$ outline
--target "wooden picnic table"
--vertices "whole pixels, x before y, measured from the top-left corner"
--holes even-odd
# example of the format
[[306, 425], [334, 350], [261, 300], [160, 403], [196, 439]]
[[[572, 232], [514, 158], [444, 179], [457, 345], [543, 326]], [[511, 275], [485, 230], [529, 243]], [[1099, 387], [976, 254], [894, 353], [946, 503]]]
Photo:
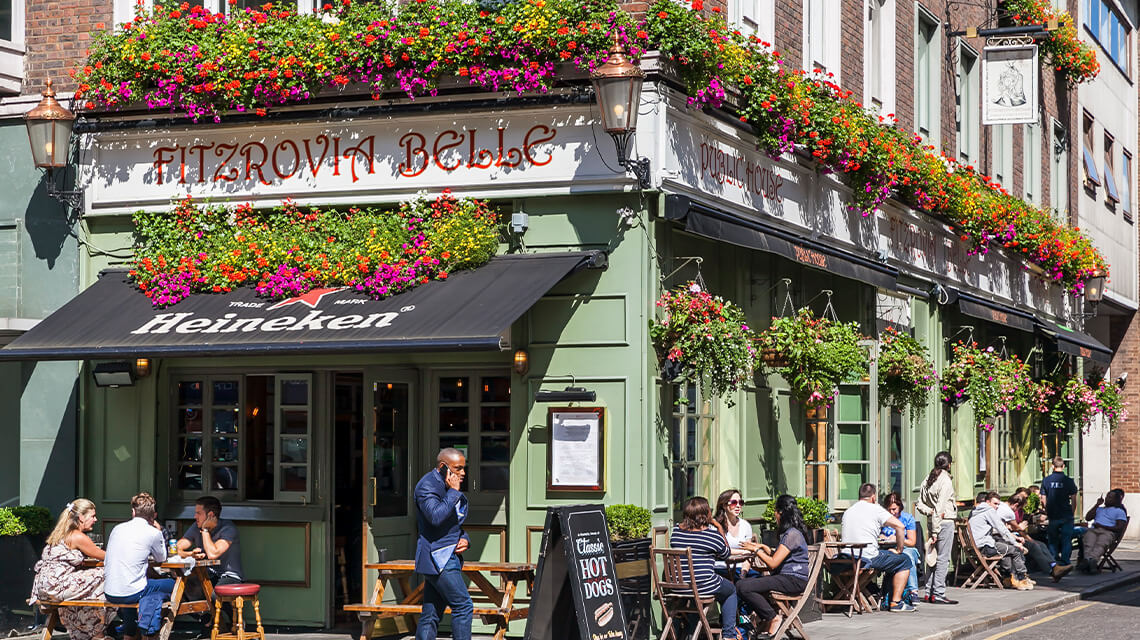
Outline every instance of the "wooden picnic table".
[[[180, 562], [150, 562], [150, 568], [170, 570], [175, 580], [175, 586], [170, 599], [170, 610], [173, 614], [165, 619], [159, 633], [160, 638], [169, 638], [173, 625], [174, 618], [180, 615], [213, 611], [213, 586], [207, 568], [220, 565], [220, 560], [196, 560], [196, 565], [188, 576], [184, 571], [187, 565]], [[48, 614], [41, 640], [50, 640], [55, 627], [59, 622], [58, 609], [62, 607], [88, 607], [117, 608], [128, 607], [132, 605], [118, 605], [101, 600], [78, 600], [56, 602], [40, 601], [39, 606]], [[196, 578], [201, 583], [204, 600], [184, 600], [187, 580], [190, 576]], [[91, 568], [104, 566], [101, 560], [88, 559], [83, 562], [83, 566]]]
[[[473, 594], [474, 612], [484, 623], [496, 625], [494, 640], [503, 640], [511, 621], [525, 619], [529, 611], [529, 601], [520, 607], [516, 601], [517, 590], [520, 582], [525, 582], [529, 594], [535, 578], [535, 564], [525, 563], [464, 562], [461, 570], [477, 589]], [[343, 606], [345, 611], [357, 613], [362, 623], [361, 640], [370, 640], [375, 619], [406, 617], [409, 625], [414, 626], [416, 616], [422, 612], [424, 585], [422, 581], [413, 588], [411, 579], [414, 573], [415, 564], [413, 560], [398, 560], [379, 563], [365, 563], [364, 570], [378, 570], [378, 578], [370, 598], [362, 594], [363, 603]], [[393, 580], [399, 585], [402, 599], [388, 604], [383, 601], [387, 588]], [[496, 587], [485, 573], [499, 578], [500, 586]]]

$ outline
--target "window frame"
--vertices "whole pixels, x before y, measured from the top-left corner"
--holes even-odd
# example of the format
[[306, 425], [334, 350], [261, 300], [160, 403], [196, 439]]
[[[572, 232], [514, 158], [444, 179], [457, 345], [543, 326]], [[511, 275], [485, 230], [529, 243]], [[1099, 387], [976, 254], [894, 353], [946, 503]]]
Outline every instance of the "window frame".
[[1120, 186], [1122, 195], [1121, 204], [1122, 213], [1126, 221], [1130, 222], [1134, 221], [1133, 204], [1134, 199], [1131, 179], [1134, 165], [1132, 155], [1127, 149], [1122, 149], [1122, 178]]
[[[1134, 31], [1126, 17], [1119, 14], [1114, 3], [1103, 0], [1087, 0], [1085, 4], [1083, 28], [1100, 48], [1116, 68], [1127, 78], [1131, 79], [1132, 71], [1132, 48], [1130, 44]], [[1113, 46], [1113, 38], [1119, 34], [1118, 48]]]
[[[959, 90], [958, 95], [957, 142], [959, 160], [975, 167], [979, 166], [981, 159], [980, 141], [981, 137], [981, 89], [980, 78], [981, 58], [979, 53], [960, 39], [958, 45], [958, 62], [956, 70]], [[967, 56], [974, 61], [967, 71], [966, 67]]]
[[863, 65], [864, 83], [864, 105], [876, 115], [885, 116], [896, 113], [896, 86], [897, 82], [896, 65], [896, 57], [897, 9], [895, 0], [863, 0], [864, 55]]
[[829, 0], [803, 0], [802, 8], [803, 18], [803, 68], [811, 72], [817, 72], [830, 77], [835, 84], [841, 84], [841, 47], [828, 45], [840, 42], [841, 32], [841, 12], [833, 7], [829, 11], [825, 6]]
[[[939, 147], [941, 132], [941, 74], [941, 24], [935, 15], [917, 2], [915, 6], [914, 55], [914, 128], [926, 143]], [[926, 53], [924, 70], [923, 65], [924, 59], [919, 55], [920, 43], [927, 43], [922, 49]], [[924, 25], [932, 28], [930, 37], [926, 38], [923, 31]]]
[[[275, 470], [280, 471], [286, 468], [305, 468], [306, 487], [304, 491], [287, 490], [281, 488], [283, 474], [274, 476], [274, 502], [308, 502], [312, 494], [313, 478], [313, 459], [315, 451], [313, 434], [314, 402], [313, 374], [273, 373], [275, 392], [274, 457]], [[282, 383], [286, 381], [305, 381], [307, 389], [307, 401], [304, 405], [283, 403]], [[286, 410], [296, 411], [298, 407], [303, 407], [308, 417], [305, 434], [287, 433], [283, 430], [284, 421], [283, 415]], [[303, 463], [283, 460], [283, 442], [287, 439], [303, 439], [307, 442], [306, 459]], [[244, 455], [240, 465], [245, 466]]]
[[1051, 151], [1050, 180], [1050, 206], [1056, 219], [1068, 223], [1069, 214], [1069, 151], [1070, 147], [1067, 130], [1061, 122], [1053, 117], [1051, 129], [1052, 142]]
[[[436, 452], [444, 447], [443, 438], [466, 438], [467, 473], [464, 490], [492, 501], [507, 500], [510, 492], [510, 455], [506, 461], [486, 461], [484, 453], [484, 438], [506, 439], [508, 451], [511, 445], [510, 369], [480, 368], [472, 370], [441, 369], [433, 371], [431, 379], [431, 416]], [[467, 428], [465, 432], [443, 429], [441, 410], [461, 407], [467, 408]], [[508, 401], [483, 401], [481, 387], [486, 379], [501, 378], [507, 381]], [[484, 431], [482, 408], [505, 408], [508, 414], [506, 431]], [[446, 401], [442, 400], [443, 379], [461, 379], [469, 386], [466, 401]], [[505, 488], [487, 488], [483, 475], [484, 466], [506, 469], [508, 481]], [[481, 504], [482, 498], [475, 501]]]
[[[674, 513], [679, 513], [684, 501], [696, 495], [713, 495], [708, 489], [712, 489], [711, 483], [715, 471], [718, 431], [718, 400], [702, 397], [700, 386], [687, 380], [681, 383], [669, 382], [666, 387], [665, 400], [668, 404], [666, 413], [669, 417], [668, 431], [670, 436], [669, 459], [672, 481], [671, 493]], [[689, 450], [685, 427], [688, 420], [695, 420], [694, 443], [699, 451], [689, 460]], [[678, 482], [683, 478], [687, 481], [690, 471], [695, 478], [693, 492], [678, 492]], [[683, 384], [685, 397], [690, 398], [686, 403], [678, 403], [678, 393]], [[706, 478], [710, 481], [710, 486], [703, 486]], [[695, 407], [695, 411], [689, 412], [688, 407]]]
[[1095, 161], [1095, 139], [1092, 135], [1095, 131], [1095, 120], [1089, 112], [1082, 111], [1082, 165], [1084, 169], [1084, 181], [1086, 188], [1094, 189], [1102, 185]]
[[772, 45], [774, 40], [774, 0], [727, 0], [727, 7], [728, 23], [741, 31], [745, 36], [754, 35], [762, 41]]
[[1041, 144], [1042, 138], [1040, 121], [1032, 123], [1022, 124], [1023, 142], [1023, 169], [1022, 173], [1023, 179], [1022, 191], [1026, 200], [1039, 208], [1042, 203], [1042, 153]]
[[24, 59], [26, 51], [26, 0], [11, 0], [11, 39], [0, 39], [0, 94], [8, 94], [17, 95], [21, 94], [24, 77]]
[[1003, 125], [991, 125], [991, 176], [1007, 192], [1013, 193], [1013, 175], [1014, 171], [1013, 150], [1013, 133], [1014, 125], [1010, 124]]
[[1120, 201], [1119, 193], [1116, 182], [1115, 163], [1115, 137], [1106, 130], [1103, 133], [1103, 158], [1104, 162], [1103, 175], [1106, 199], [1106, 205], [1113, 209]]
[[[117, 25], [131, 21], [135, 16], [136, 0], [113, 0], [113, 22]], [[223, 13], [230, 16], [231, 9], [228, 0], [183, 0], [190, 2], [192, 6], [200, 4], [212, 13]], [[319, 0], [296, 0], [296, 9], [299, 14], [310, 14], [314, 12]], [[154, 0], [142, 0], [144, 12], [153, 12]], [[258, 6], [265, 2], [253, 3]]]

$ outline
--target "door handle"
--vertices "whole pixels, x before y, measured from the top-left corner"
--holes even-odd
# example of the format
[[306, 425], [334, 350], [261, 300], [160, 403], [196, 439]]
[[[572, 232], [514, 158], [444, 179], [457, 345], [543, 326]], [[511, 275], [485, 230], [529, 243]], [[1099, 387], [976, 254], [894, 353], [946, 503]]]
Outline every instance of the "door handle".
[[371, 501], [369, 506], [376, 506], [377, 502], [377, 481], [375, 476], [371, 476], [369, 480], [371, 491]]

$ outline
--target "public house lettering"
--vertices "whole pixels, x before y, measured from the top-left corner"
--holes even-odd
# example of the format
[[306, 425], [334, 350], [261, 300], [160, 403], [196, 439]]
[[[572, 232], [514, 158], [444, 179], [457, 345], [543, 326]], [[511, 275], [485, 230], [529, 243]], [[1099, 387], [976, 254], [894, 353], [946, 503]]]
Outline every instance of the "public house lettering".
[[783, 202], [779, 191], [783, 184], [783, 177], [771, 166], [762, 165], [741, 154], [726, 152], [714, 143], [702, 142], [700, 146], [701, 152], [701, 166], [702, 178], [711, 180], [719, 184], [725, 184], [739, 189], [750, 195], [755, 195], [774, 202]]
[[266, 185], [296, 179], [319, 178], [323, 170], [327, 176], [342, 176], [342, 161], [345, 172], [354, 183], [376, 174], [379, 155], [390, 155], [398, 177], [417, 177], [433, 167], [443, 171], [509, 169], [544, 166], [553, 162], [553, 154], [541, 146], [556, 140], [557, 128], [539, 124], [528, 128], [519, 144], [511, 144], [507, 127], [497, 127], [490, 131], [448, 129], [438, 133], [427, 134], [412, 130], [389, 142], [371, 135], [362, 138], [324, 134], [298, 139], [290, 138], [239, 143], [215, 142], [158, 146], [152, 153], [156, 184], [252, 183]]
[[1007, 313], [1002, 312], [995, 310], [990, 310], [991, 318], [993, 322], [1004, 325], [1009, 325], [1009, 318]]
[[828, 263], [827, 256], [823, 253], [798, 246], [793, 246], [797, 261], [821, 268], [826, 268]]

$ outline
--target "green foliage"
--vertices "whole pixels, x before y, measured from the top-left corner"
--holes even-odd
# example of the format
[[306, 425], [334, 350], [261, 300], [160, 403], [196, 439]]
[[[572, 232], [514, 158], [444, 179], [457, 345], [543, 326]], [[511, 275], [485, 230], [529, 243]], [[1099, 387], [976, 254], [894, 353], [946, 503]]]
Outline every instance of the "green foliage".
[[869, 355], [859, 342], [862, 338], [858, 323], [840, 323], [827, 318], [816, 318], [810, 309], [804, 308], [791, 317], [773, 317], [770, 328], [760, 334], [758, 345], [762, 351], [774, 352], [786, 359], [786, 364], [764, 366], [773, 370], [788, 382], [798, 399], [808, 407], [830, 406], [837, 386], [841, 383], [860, 379], [869, 374]]
[[21, 505], [10, 509], [16, 517], [24, 524], [27, 534], [32, 535], [37, 535], [50, 532], [54, 526], [53, 518], [51, 513], [47, 508], [34, 505]]
[[608, 506], [605, 512], [611, 540], [628, 540], [639, 539], [648, 537], [651, 527], [651, 511], [636, 505], [626, 504]]
[[982, 350], [976, 342], [958, 342], [953, 347], [953, 359], [942, 375], [942, 389], [944, 401], [952, 403], [969, 400], [974, 413], [974, 421], [986, 431], [993, 430], [997, 416], [1008, 411], [1020, 409], [1039, 409], [1048, 391], [1032, 380], [1028, 366], [1015, 355], [1007, 356], [991, 347]]
[[888, 327], [880, 337], [880, 345], [878, 370], [879, 392], [878, 396], [880, 405], [900, 411], [908, 408], [912, 422], [918, 419], [925, 410], [929, 396], [929, 391], [938, 379], [927, 349], [914, 338]]
[[1041, 500], [1039, 494], [1030, 493], [1027, 498], [1023, 511], [1028, 514], [1036, 514], [1041, 508]]
[[27, 532], [27, 528], [23, 521], [15, 514], [12, 508], [2, 507], [0, 510], [0, 537], [23, 535]]
[[[830, 509], [826, 502], [809, 497], [797, 497], [796, 501], [801, 513], [805, 526], [809, 529], [820, 529], [825, 526], [830, 515]], [[774, 513], [776, 500], [768, 500], [762, 519], [775, 528], [776, 522]]]

